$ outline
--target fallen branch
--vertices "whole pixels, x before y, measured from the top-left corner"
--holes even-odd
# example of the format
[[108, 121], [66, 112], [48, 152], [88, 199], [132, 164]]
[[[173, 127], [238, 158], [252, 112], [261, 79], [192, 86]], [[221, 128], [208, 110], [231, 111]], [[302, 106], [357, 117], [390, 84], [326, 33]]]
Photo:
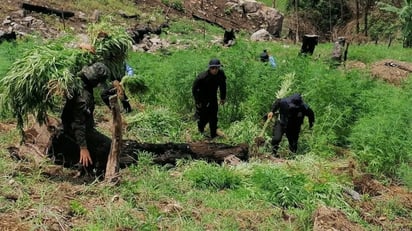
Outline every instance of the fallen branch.
[[22, 3], [21, 8], [28, 11], [33, 11], [35, 12], [49, 14], [49, 15], [54, 14], [64, 19], [66, 19], [74, 16], [75, 14], [75, 13], [68, 11], [66, 11], [58, 10], [46, 7], [35, 5], [27, 3]]

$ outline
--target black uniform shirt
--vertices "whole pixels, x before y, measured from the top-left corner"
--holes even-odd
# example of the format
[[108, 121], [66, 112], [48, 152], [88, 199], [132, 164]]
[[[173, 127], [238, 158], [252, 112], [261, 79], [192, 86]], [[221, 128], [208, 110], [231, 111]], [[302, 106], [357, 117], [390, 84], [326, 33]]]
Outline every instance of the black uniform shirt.
[[223, 70], [219, 70], [216, 75], [211, 75], [208, 70], [199, 74], [193, 84], [192, 89], [192, 93], [197, 104], [198, 103], [217, 103], [217, 93], [218, 87], [220, 94], [220, 99], [225, 101], [226, 97], [226, 76]]
[[94, 103], [93, 88], [84, 87], [80, 94], [75, 94], [72, 99], [67, 99], [61, 117], [64, 128], [64, 132], [75, 139], [76, 143], [81, 147], [87, 147], [86, 136], [89, 133], [94, 129], [94, 121], [93, 114], [95, 102]]

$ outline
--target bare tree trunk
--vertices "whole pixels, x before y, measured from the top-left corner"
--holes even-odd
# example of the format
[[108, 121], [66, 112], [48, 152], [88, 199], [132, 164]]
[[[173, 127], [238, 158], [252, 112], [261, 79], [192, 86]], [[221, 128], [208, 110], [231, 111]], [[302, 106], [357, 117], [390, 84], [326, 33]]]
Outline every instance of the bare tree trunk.
[[331, 36], [330, 37], [330, 41], [333, 41], [333, 37], [332, 26], [332, 12], [331, 8], [332, 8], [331, 4], [331, 0], [329, 0], [329, 32]]
[[368, 36], [368, 8], [369, 7], [365, 6], [364, 11], [364, 35], [367, 36]]
[[359, 20], [360, 18], [359, 4], [359, 0], [356, 0], [356, 34], [359, 34], [360, 30]]
[[393, 38], [394, 37], [390, 36], [388, 44], [388, 47], [389, 49], [392, 43]]
[[112, 137], [111, 150], [108, 159], [106, 169], [105, 177], [105, 181], [110, 182], [115, 182], [118, 180], [119, 174], [118, 176], [119, 170], [119, 157], [121, 152], [122, 138], [122, 122], [120, 111], [120, 107], [118, 101], [117, 95], [112, 95], [114, 96], [110, 96], [109, 101], [113, 117], [113, 126]]
[[375, 1], [367, 0], [365, 1], [364, 12], [364, 34], [367, 38], [368, 34], [368, 29], [369, 31], [368, 24], [368, 17], [369, 11], [371, 7], [374, 2]]
[[295, 0], [295, 5], [296, 21], [296, 29], [295, 40], [295, 44], [299, 42], [299, 9], [298, 11], [299, 0]]

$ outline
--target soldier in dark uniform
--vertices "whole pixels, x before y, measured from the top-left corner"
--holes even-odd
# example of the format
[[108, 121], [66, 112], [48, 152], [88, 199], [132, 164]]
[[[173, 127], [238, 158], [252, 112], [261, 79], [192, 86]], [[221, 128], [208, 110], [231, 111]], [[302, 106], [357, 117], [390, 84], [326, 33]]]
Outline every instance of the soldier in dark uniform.
[[52, 147], [49, 151], [57, 164], [62, 164], [67, 167], [72, 167], [80, 165], [84, 167], [82, 169], [87, 171], [98, 170], [101, 174], [105, 169], [110, 148], [111, 142], [110, 138], [102, 134], [95, 129], [94, 117], [93, 115], [95, 104], [93, 90], [99, 83], [103, 83], [107, 78], [109, 74], [109, 69], [102, 62], [97, 62], [89, 66], [84, 67], [77, 75], [83, 80], [83, 87], [80, 91], [75, 93], [71, 98], [67, 98], [63, 110], [61, 117], [63, 128], [63, 132], [53, 139]]
[[217, 116], [218, 110], [218, 103], [217, 94], [218, 88], [220, 93], [220, 104], [223, 105], [226, 99], [226, 77], [224, 71], [220, 69], [221, 65], [220, 61], [217, 59], [211, 59], [207, 70], [199, 74], [193, 84], [192, 89], [192, 94], [193, 94], [196, 106], [196, 116], [198, 120], [198, 129], [202, 134], [207, 123], [209, 123], [210, 132], [211, 138], [217, 137], [217, 124], [218, 120]]
[[304, 117], [307, 116], [309, 120], [309, 125], [312, 129], [315, 119], [313, 110], [306, 104], [304, 102], [300, 94], [295, 94], [286, 98], [278, 99], [273, 103], [272, 107], [271, 112], [268, 113], [268, 117], [270, 120], [275, 112], [279, 111], [280, 117], [275, 123], [273, 130], [273, 134], [271, 143], [272, 145], [272, 153], [276, 156], [283, 134], [287, 133], [286, 134], [289, 144], [289, 150], [294, 153], [297, 151], [299, 134], [304, 120]]

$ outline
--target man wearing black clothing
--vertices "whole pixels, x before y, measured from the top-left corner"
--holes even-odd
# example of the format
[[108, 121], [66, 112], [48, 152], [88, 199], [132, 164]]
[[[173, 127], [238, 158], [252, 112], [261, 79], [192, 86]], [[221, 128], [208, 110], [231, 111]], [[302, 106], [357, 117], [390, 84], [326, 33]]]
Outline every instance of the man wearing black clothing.
[[215, 138], [216, 136], [218, 117], [217, 119], [218, 107], [218, 103], [217, 94], [218, 88], [220, 95], [220, 104], [223, 105], [226, 99], [226, 77], [224, 71], [220, 69], [221, 65], [220, 61], [217, 59], [212, 59], [209, 63], [208, 70], [203, 72], [199, 74], [193, 84], [192, 88], [192, 92], [196, 105], [196, 114], [198, 121], [198, 129], [202, 134], [207, 123], [209, 123], [210, 133], [211, 138]]
[[271, 140], [273, 154], [276, 155], [282, 137], [285, 132], [288, 139], [289, 145], [289, 150], [294, 153], [297, 151], [299, 134], [303, 123], [304, 117], [307, 116], [309, 120], [309, 127], [312, 128], [315, 120], [313, 110], [306, 104], [304, 102], [300, 94], [295, 94], [291, 96], [286, 98], [278, 99], [273, 103], [272, 107], [271, 112], [268, 113], [268, 118], [271, 119], [276, 111], [279, 111], [280, 117], [275, 123], [273, 128], [273, 132], [272, 141]]

